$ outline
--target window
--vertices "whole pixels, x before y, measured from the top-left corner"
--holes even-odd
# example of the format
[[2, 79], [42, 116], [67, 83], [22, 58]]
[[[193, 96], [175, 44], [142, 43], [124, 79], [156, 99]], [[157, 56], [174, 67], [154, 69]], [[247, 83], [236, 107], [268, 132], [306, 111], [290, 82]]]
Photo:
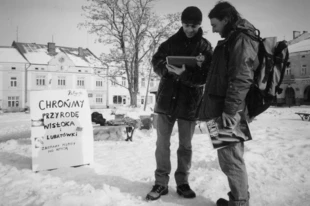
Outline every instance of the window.
[[96, 87], [103, 87], [103, 81], [101, 80], [96, 80]]
[[37, 76], [36, 77], [36, 85], [39, 86], [45, 86], [45, 76], [43, 75], [39, 75]]
[[19, 97], [17, 96], [9, 96], [8, 99], [8, 107], [19, 107]]
[[301, 75], [306, 75], [306, 73], [307, 65], [302, 65], [301, 70]]
[[286, 75], [291, 75], [291, 68], [289, 67], [287, 68], [286, 69]]
[[102, 104], [103, 102], [103, 95], [101, 94], [96, 94], [96, 103], [98, 104]]
[[38, 70], [38, 68], [35, 68], [35, 70]]
[[13, 67], [10, 69], [15, 70], [16, 70], [16, 67]]
[[122, 96], [116, 95], [114, 96], [113, 97], [113, 104], [122, 104]]
[[58, 78], [58, 86], [65, 86], [66, 84], [66, 78], [63, 76], [59, 77]]
[[141, 104], [144, 104], [144, 101], [145, 97], [143, 96], [141, 96]]
[[126, 86], [126, 78], [124, 77], [122, 77], [122, 86]]
[[154, 79], [151, 79], [150, 82], [150, 87], [154, 87]]
[[116, 86], [116, 80], [112, 80], [111, 83], [112, 86]]
[[[147, 103], [148, 104], [152, 104], [153, 102], [153, 97], [152, 96], [148, 96], [146, 104]], [[144, 104], [145, 102], [145, 96], [141, 96], [141, 104]]]
[[145, 87], [145, 78], [142, 78], [141, 81], [141, 87]]
[[11, 87], [17, 87], [17, 78], [15, 77], [11, 77]]
[[153, 96], [148, 96], [148, 99], [147, 104], [152, 104], [153, 102]]
[[85, 84], [84, 86], [84, 81], [85, 81], [84, 77], [78, 77], [77, 84], [78, 87], [84, 88]]

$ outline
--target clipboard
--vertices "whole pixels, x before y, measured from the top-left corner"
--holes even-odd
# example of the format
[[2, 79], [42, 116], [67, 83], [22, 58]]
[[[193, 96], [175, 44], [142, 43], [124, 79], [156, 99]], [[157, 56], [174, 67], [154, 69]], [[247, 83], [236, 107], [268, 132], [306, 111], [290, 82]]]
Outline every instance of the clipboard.
[[188, 67], [195, 67], [197, 64], [197, 58], [194, 56], [167, 56], [166, 59], [167, 64], [174, 65], [172, 66], [182, 67], [183, 64]]

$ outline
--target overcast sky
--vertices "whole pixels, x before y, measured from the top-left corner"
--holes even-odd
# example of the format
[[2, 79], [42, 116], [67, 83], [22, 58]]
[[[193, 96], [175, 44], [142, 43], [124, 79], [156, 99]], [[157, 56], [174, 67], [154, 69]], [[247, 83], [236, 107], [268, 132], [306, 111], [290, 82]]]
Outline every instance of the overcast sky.
[[[95, 36], [87, 34], [87, 30], [81, 30], [77, 28], [77, 24], [83, 21], [81, 6], [87, 4], [87, 0], [0, 0], [0, 26], [1, 30], [0, 46], [10, 46], [14, 40], [19, 42], [45, 44], [53, 40], [58, 46], [79, 47], [88, 48], [98, 56], [103, 52], [108, 52], [106, 46], [95, 43]], [[291, 41], [293, 31], [306, 31], [310, 32], [310, 0], [232, 0], [230, 1], [243, 16], [256, 26], [260, 30], [263, 37], [268, 36], [277, 36], [279, 40], [285, 39]], [[202, 11], [204, 16], [202, 28], [209, 33], [205, 36], [215, 46], [219, 38], [218, 34], [213, 34], [209, 23], [208, 14], [218, 0], [160, 0], [155, 4], [154, 9], [157, 14], [161, 14], [181, 12], [188, 6], [198, 6]]]

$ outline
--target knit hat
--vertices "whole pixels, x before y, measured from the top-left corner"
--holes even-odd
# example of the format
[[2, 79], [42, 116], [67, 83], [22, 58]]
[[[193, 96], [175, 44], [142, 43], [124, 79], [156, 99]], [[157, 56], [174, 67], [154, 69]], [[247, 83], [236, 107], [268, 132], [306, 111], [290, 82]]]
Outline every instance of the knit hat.
[[197, 25], [197, 24], [201, 24], [202, 20], [202, 13], [199, 8], [194, 6], [192, 6], [185, 8], [186, 9], [182, 12], [181, 19], [182, 23], [192, 24]]

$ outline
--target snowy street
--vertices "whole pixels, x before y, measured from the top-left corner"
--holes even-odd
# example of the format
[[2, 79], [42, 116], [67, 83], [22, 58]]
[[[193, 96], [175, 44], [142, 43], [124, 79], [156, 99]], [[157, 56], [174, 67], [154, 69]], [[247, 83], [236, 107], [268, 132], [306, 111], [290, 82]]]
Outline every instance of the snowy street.
[[[136, 130], [133, 137], [133, 142], [119, 141], [94, 141], [94, 163], [89, 166], [62, 168], [34, 173], [31, 168], [30, 114], [20, 113], [5, 113], [0, 115], [0, 206], [7, 206], [40, 206], [97, 206], [129, 206], [133, 205], [194, 206], [214, 206], [217, 199], [221, 197], [227, 198], [227, 193], [229, 189], [227, 179], [219, 168], [216, 150], [213, 150], [207, 135], [195, 134], [193, 140], [193, 155], [190, 179], [190, 185], [197, 195], [195, 199], [188, 200], [178, 196], [174, 179], [174, 172], [176, 168], [176, 152], [178, 145], [178, 130], [175, 126], [171, 141], [171, 152], [172, 172], [169, 185], [169, 194], [153, 202], [145, 202], [145, 197], [154, 183], [156, 130]], [[287, 108], [271, 108], [257, 118], [250, 124], [253, 140], [245, 143], [246, 147], [245, 158], [249, 176], [249, 190], [251, 194], [250, 205], [255, 206], [304, 206], [310, 204], [310, 163], [309, 159], [310, 149], [310, 121], [303, 121], [295, 112], [310, 112], [310, 106]], [[130, 112], [140, 114], [139, 110]]]

